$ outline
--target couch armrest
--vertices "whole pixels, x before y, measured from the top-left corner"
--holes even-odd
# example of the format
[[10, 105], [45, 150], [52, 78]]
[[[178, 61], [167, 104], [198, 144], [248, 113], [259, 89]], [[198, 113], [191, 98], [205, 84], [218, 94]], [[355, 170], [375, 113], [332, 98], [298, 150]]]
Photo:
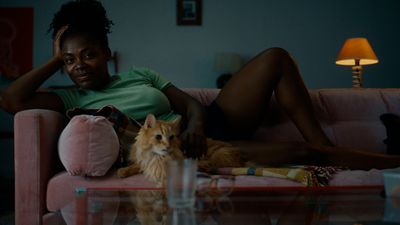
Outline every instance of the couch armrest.
[[57, 155], [57, 146], [58, 138], [66, 122], [65, 117], [61, 114], [54, 111], [38, 109], [32, 109], [19, 112], [14, 116], [14, 125], [15, 179], [15, 219], [17, 225], [37, 225], [41, 224], [43, 215], [46, 211], [46, 190], [48, 181], [53, 174], [57, 172], [56, 167], [59, 162]]

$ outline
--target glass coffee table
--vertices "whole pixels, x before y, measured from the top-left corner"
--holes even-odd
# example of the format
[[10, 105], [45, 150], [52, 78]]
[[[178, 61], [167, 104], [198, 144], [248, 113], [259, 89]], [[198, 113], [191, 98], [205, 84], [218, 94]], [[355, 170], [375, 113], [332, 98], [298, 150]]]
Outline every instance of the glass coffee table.
[[197, 190], [196, 201], [194, 208], [172, 209], [168, 207], [165, 189], [96, 188], [77, 188], [75, 199], [57, 213], [67, 224], [84, 225], [95, 225], [108, 224], [119, 225], [148, 224], [201, 224], [205, 225], [226, 224], [242, 224], [246, 225], [259, 224], [332, 224], [339, 225], [350, 224], [354, 225], [367, 224], [400, 224], [400, 198], [394, 198], [384, 197], [383, 186], [353, 187], [344, 187], [257, 187], [235, 188], [212, 188], [208, 187]]

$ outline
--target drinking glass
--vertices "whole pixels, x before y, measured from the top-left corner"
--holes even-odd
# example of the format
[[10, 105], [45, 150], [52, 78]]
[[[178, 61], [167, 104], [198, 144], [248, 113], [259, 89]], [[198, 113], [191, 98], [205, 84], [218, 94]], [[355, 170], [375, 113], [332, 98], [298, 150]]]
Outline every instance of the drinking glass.
[[175, 208], [171, 209], [167, 217], [167, 225], [196, 225], [196, 217], [194, 212], [194, 208]]
[[190, 159], [186, 159], [182, 160], [176, 160], [168, 162], [167, 167], [167, 193], [168, 205], [172, 208], [182, 208], [193, 207], [195, 203], [195, 195], [197, 184], [196, 174], [197, 172], [197, 161]]

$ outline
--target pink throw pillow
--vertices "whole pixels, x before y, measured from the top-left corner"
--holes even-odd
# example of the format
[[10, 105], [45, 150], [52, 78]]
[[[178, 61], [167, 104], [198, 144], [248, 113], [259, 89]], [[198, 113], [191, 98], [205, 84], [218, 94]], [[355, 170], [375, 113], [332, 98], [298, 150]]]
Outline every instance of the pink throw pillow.
[[88, 115], [79, 115], [72, 118], [61, 134], [58, 143], [58, 150], [61, 161], [68, 173], [72, 175], [89, 176], [101, 176], [107, 173], [118, 157], [119, 153], [119, 143], [117, 135], [113, 128], [111, 123], [105, 117]]

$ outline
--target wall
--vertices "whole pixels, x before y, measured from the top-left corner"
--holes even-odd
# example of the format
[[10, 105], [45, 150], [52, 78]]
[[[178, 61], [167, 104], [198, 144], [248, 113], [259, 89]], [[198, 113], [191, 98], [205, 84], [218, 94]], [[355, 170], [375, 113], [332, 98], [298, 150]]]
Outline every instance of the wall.
[[[400, 79], [396, 66], [400, 48], [397, 42], [400, 38], [400, 31], [395, 21], [400, 21], [400, 1], [396, 0], [324, 0], [282, 0], [278, 1], [266, 0], [203, 0], [203, 26], [176, 26], [175, 0], [102, 0], [115, 24], [110, 39], [112, 49], [120, 54], [121, 71], [133, 66], [147, 66], [159, 72], [172, 81], [179, 87], [214, 87], [218, 73], [213, 70], [213, 60], [217, 52], [235, 52], [240, 54], [244, 59], [248, 59], [266, 48], [277, 46], [282, 47], [290, 51], [296, 59], [302, 72], [306, 85], [310, 88], [351, 87], [351, 68], [334, 65], [335, 58], [344, 40], [350, 37], [363, 36], [368, 38], [380, 60], [379, 64], [364, 67], [365, 87], [400, 87]], [[46, 61], [51, 55], [50, 35], [46, 33], [49, 24], [54, 13], [64, 1], [56, 0], [24, 0], [10, 1], [0, 0], [0, 7], [8, 7], [29, 6], [34, 7], [34, 65], [37, 66]], [[66, 75], [56, 74], [44, 85], [70, 84]], [[3, 130], [11, 130], [10, 122], [0, 124]], [[1, 120], [11, 120], [1, 113]]]
[[[203, 26], [176, 26], [175, 0], [137, 0], [133, 1], [111, 0], [104, 0], [103, 3], [108, 10], [109, 16], [115, 23], [110, 39], [111, 47], [121, 55], [121, 69], [125, 70], [132, 66], [145, 66], [150, 67], [161, 73], [180, 87], [215, 87], [215, 80], [218, 75], [213, 69], [214, 55], [218, 52], [237, 52], [247, 59], [266, 48], [277, 46], [285, 48], [290, 51], [297, 60], [303, 75], [306, 85], [310, 88], [337, 87], [351, 87], [351, 68], [334, 65], [334, 60], [344, 40], [349, 37], [364, 36], [368, 38], [380, 60], [379, 64], [365, 67], [365, 87], [399, 87], [400, 78], [396, 73], [396, 54], [400, 49], [396, 41], [400, 39], [400, 32], [395, 21], [400, 21], [400, 1], [394, 0], [377, 1], [373, 0], [328, 0], [324, 1], [312, 0], [282, 0], [278, 1], [256, 0], [203, 0]], [[28, 0], [0, 1], [0, 6], [34, 6], [35, 13], [34, 66], [43, 63], [51, 54], [50, 36], [46, 33], [50, 19], [63, 1], [57, 0], [44, 0], [40, 1]], [[57, 75], [49, 83], [65, 83], [69, 79], [64, 75]]]

